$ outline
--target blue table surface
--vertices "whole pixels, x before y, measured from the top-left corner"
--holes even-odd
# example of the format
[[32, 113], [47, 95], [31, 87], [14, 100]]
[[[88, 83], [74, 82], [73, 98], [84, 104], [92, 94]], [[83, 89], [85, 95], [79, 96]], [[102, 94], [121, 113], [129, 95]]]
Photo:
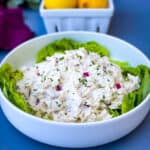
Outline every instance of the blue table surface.
[[[115, 0], [115, 8], [116, 8], [112, 23], [111, 24], [109, 34], [119, 37], [133, 44], [137, 47], [141, 49], [149, 58], [150, 56], [150, 17], [149, 19], [150, 13], [150, 0]], [[5, 117], [3, 113], [0, 108], [0, 150], [55, 150], [63, 148], [54, 147], [37, 142], [25, 136], [13, 127], [8, 121]], [[117, 141], [101, 146], [94, 148], [88, 148], [95, 150], [137, 150], [150, 149], [150, 115], [149, 113], [143, 122], [138, 128], [128, 135]], [[44, 25], [37, 11], [29, 10], [24, 10], [24, 16], [26, 24], [36, 33], [36, 36], [44, 35], [46, 32]], [[6, 51], [0, 51], [0, 62], [4, 56], [9, 52]]]

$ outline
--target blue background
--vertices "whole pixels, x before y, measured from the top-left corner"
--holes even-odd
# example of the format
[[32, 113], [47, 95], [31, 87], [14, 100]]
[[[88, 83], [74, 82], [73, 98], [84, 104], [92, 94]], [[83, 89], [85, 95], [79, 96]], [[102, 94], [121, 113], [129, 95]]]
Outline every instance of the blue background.
[[[115, 0], [115, 8], [116, 6], [115, 14], [112, 21], [110, 29], [109, 34], [119, 37], [133, 44], [140, 49], [150, 58], [150, 0]], [[52, 147], [35, 141], [25, 136], [19, 132], [8, 122], [0, 108], [0, 150], [55, 150], [63, 148]], [[138, 128], [128, 135], [117, 141], [101, 146], [94, 148], [88, 148], [94, 150], [128, 150], [132, 149], [133, 150], [139, 150], [150, 149], [150, 113], [144, 121]], [[30, 28], [36, 33], [36, 36], [42, 35], [46, 33], [43, 23], [37, 11], [25, 10], [24, 13], [25, 21]], [[0, 60], [9, 52], [3, 51], [1, 49], [0, 54]], [[137, 58], [132, 58], [135, 59]], [[41, 131], [42, 133], [42, 128]]]

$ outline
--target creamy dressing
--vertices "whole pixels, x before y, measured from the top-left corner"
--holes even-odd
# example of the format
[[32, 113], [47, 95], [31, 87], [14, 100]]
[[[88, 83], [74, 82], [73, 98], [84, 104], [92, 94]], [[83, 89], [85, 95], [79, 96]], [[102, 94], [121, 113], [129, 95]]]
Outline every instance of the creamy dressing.
[[86, 122], [111, 119], [112, 117], [107, 109], [116, 109], [121, 105], [123, 97], [127, 94], [139, 88], [139, 77], [128, 74], [127, 78], [125, 79], [122, 74], [120, 67], [110, 62], [108, 57], [100, 57], [97, 53], [88, 52], [83, 48], [81, 48], [77, 50], [71, 50], [67, 51], [63, 54], [57, 53], [50, 57], [46, 57], [46, 61], [36, 64], [32, 66], [23, 66], [21, 69], [24, 75], [23, 79], [17, 83], [17, 89], [24, 97], [26, 101], [30, 104], [33, 109], [37, 111], [36, 115], [45, 118], [51, 118], [56, 121], [69, 122]]

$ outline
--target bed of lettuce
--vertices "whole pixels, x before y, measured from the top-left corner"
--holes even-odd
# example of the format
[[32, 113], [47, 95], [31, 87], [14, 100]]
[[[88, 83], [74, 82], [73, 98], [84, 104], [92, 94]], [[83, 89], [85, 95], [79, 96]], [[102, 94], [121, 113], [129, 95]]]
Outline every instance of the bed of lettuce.
[[[118, 116], [127, 112], [134, 108], [142, 102], [150, 92], [150, 68], [144, 65], [140, 65], [136, 67], [132, 67], [126, 62], [122, 62], [114, 60], [110, 58], [111, 62], [120, 66], [122, 70], [124, 77], [126, 77], [128, 73], [133, 74], [131, 75], [139, 76], [140, 80], [140, 87], [139, 89], [124, 96], [122, 103], [118, 109], [110, 109], [109, 111], [112, 115], [114, 117]], [[16, 82], [22, 79], [23, 75], [19, 70], [14, 70], [10, 64], [3, 64], [0, 68], [0, 87], [5, 96], [15, 105], [22, 110], [33, 115], [35, 112], [28, 104], [21, 95], [21, 94], [17, 92], [16, 87]], [[95, 52], [101, 56], [106, 56], [110, 57], [110, 54], [109, 50], [103, 46], [93, 41], [92, 41], [85, 43], [75, 41], [71, 39], [64, 38], [53, 42], [49, 44], [37, 52], [36, 61], [38, 63], [44, 61], [47, 56], [51, 56], [55, 53], [62, 53], [66, 50], [79, 49], [77, 48], [84, 47], [87, 51], [91, 52]]]

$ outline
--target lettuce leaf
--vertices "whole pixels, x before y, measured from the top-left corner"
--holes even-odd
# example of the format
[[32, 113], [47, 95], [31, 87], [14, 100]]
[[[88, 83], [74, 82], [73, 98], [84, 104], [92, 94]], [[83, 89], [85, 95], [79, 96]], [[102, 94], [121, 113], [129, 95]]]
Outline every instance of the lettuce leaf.
[[121, 109], [119, 108], [117, 109], [109, 109], [108, 112], [113, 116], [111, 117], [116, 117], [120, 115], [121, 115]]
[[55, 41], [54, 42], [49, 44], [40, 50], [39, 51], [37, 54], [36, 58], [36, 62], [39, 63], [45, 60], [47, 56], [51, 56], [56, 53], [64, 53], [65, 50], [69, 50], [76, 49], [83, 47], [88, 51], [91, 52], [95, 52], [102, 56], [109, 56], [110, 54], [108, 50], [103, 46], [93, 41], [92, 41], [85, 43], [78, 42], [74, 40], [66, 38], [65, 38]]
[[150, 92], [150, 68], [146, 67], [148, 66], [142, 65], [140, 65], [134, 68], [132, 67], [127, 68], [123, 70], [123, 74], [126, 76], [128, 73], [132, 74], [136, 76], [139, 76], [140, 80], [140, 88], [133, 92], [126, 95], [123, 99], [121, 107], [121, 112], [124, 113], [125, 113], [134, 108], [142, 102]]
[[75, 49], [79, 47], [79, 43], [70, 39], [67, 39], [66, 38], [59, 40], [55, 41], [52, 43], [51, 43], [44, 47], [40, 50], [39, 51], [37, 54], [36, 58], [36, 62], [39, 63], [43, 61], [44, 61], [47, 56], [51, 56], [56, 53], [62, 53], [66, 50], [68, 50]]
[[0, 86], [4, 94], [8, 99], [9, 100], [15, 105], [19, 108], [26, 112], [31, 113], [32, 113], [32, 111], [28, 104], [27, 103], [22, 97], [20, 93], [17, 92], [16, 87], [16, 83], [17, 81], [22, 79], [23, 75], [22, 72], [21, 72], [17, 70], [13, 70], [11, 65], [7, 64], [5, 64], [0, 67]]
[[136, 92], [131, 92], [133, 93], [130, 93], [124, 96], [121, 106], [121, 112], [122, 114], [127, 112], [135, 107], [136, 96]]
[[94, 52], [100, 55], [101, 56], [110, 56], [110, 52], [107, 50], [108, 49], [103, 46], [99, 44], [94, 41], [90, 41], [90, 42], [85, 43], [83, 47], [88, 51], [90, 52]]
[[116, 109], [113, 109], [109, 110], [110, 113], [113, 117], [118, 116], [131, 110], [141, 103], [146, 97], [150, 92], [150, 68], [144, 65], [140, 65], [136, 67], [131, 67], [128, 62], [122, 62], [115, 60], [110, 59], [111, 62], [119, 66], [120, 66], [121, 69], [124, 76], [125, 77], [126, 77], [128, 73], [133, 74], [131, 75], [138, 76], [140, 79], [140, 88], [133, 92], [129, 93], [126, 95], [124, 97], [121, 105], [120, 108]]
[[44, 61], [47, 56], [52, 56], [55, 52], [55, 51], [51, 45], [47, 45], [47, 46], [43, 48], [37, 53], [36, 58], [36, 63], [40, 63], [40, 62]]
[[130, 67], [130, 64], [128, 62], [124, 62], [116, 60], [114, 60], [110, 58], [109, 60], [114, 64], [118, 65], [122, 70], [123, 70]]

